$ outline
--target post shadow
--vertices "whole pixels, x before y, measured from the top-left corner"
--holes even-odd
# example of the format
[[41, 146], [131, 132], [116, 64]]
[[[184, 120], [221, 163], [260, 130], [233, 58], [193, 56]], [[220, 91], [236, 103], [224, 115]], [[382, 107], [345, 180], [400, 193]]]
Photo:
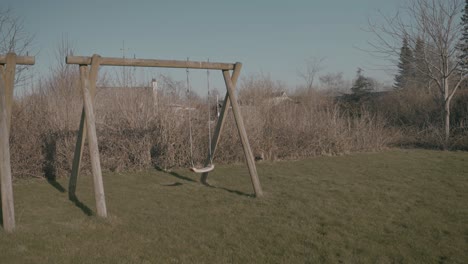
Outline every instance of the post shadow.
[[205, 182], [204, 185], [210, 188], [212, 188], [226, 191], [227, 192], [238, 195], [253, 198], [255, 198], [255, 194], [251, 194], [240, 191], [227, 188], [223, 187], [221, 187], [209, 184], [210, 183]]
[[65, 193], [66, 191], [66, 189], [58, 182], [57, 182], [55, 178], [47, 178], [47, 182], [53, 187], [57, 190], [62, 193]]
[[65, 194], [66, 190], [62, 185], [56, 181], [57, 176], [56, 175], [56, 163], [55, 165], [56, 157], [56, 144], [58, 135], [54, 133], [54, 134], [47, 136], [43, 139], [43, 145], [42, 150], [44, 154], [45, 158], [43, 166], [43, 171], [48, 183], [60, 192]]
[[160, 184], [163, 186], [170, 187], [174, 187], [183, 185], [183, 184], [179, 182], [175, 182], [173, 183], [168, 183]]
[[[3, 215], [2, 206], [0, 206], [0, 224], [2, 227], [3, 228], [4, 227], [3, 222]], [[0, 198], [1, 196], [1, 190], [0, 192]], [[1, 198], [0, 200], [1, 202]]]
[[94, 214], [92, 210], [86, 205], [79, 200], [76, 195], [69, 195], [69, 200], [74, 203], [75, 206], [82, 210], [83, 213], [88, 216], [92, 216]]
[[[45, 157], [45, 161], [43, 165], [43, 171], [45, 175], [47, 182], [53, 187], [57, 190], [62, 193], [66, 193], [66, 189], [57, 181], [56, 166], [55, 162], [56, 160], [56, 147], [57, 139], [60, 135], [54, 134], [44, 138], [43, 148], [43, 152]], [[93, 211], [76, 197], [76, 195], [69, 195], [69, 200], [74, 203], [74, 205], [80, 209], [85, 215], [89, 216], [93, 216]]]

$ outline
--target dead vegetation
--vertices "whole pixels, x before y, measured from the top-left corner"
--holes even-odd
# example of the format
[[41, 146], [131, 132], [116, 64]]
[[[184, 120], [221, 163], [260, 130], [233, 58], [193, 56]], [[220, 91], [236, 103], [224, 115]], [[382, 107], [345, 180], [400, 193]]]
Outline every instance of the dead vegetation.
[[[166, 169], [189, 166], [191, 161], [188, 127], [188, 110], [191, 114], [194, 136], [193, 158], [195, 163], [203, 163], [208, 154], [208, 126], [206, 98], [192, 98], [189, 103], [184, 93], [183, 83], [175, 81], [168, 77], [161, 77], [160, 89], [156, 102], [149, 88], [110, 88], [99, 81], [95, 100], [98, 136], [102, 167], [110, 171], [131, 170], [155, 167]], [[316, 92], [297, 92], [287, 101], [271, 101], [272, 94], [284, 88], [281, 83], [275, 83], [269, 78], [256, 76], [245, 79], [240, 85], [239, 99], [251, 146], [257, 159], [275, 160], [280, 159], [294, 159], [318, 155], [337, 155], [357, 151], [369, 151], [383, 149], [394, 137], [394, 132], [386, 128], [386, 121], [377, 115], [366, 112], [356, 118], [339, 108], [333, 99]], [[78, 87], [77, 71], [65, 68], [49, 80], [44, 82], [31, 94], [15, 99], [11, 140], [13, 174], [17, 177], [40, 177], [53, 178], [70, 174], [82, 103]], [[215, 159], [216, 163], [230, 163], [243, 161], [243, 154], [233, 118], [229, 113]], [[84, 171], [89, 171], [88, 152], [84, 149]], [[215, 127], [215, 122], [211, 122], [211, 129]], [[214, 111], [212, 115], [214, 121], [216, 116]]]
[[[269, 76], [253, 75], [245, 78], [239, 83], [239, 100], [250, 143], [257, 160], [272, 160], [295, 159], [320, 155], [340, 155], [354, 152], [377, 151], [390, 146], [440, 148], [444, 146], [444, 128], [440, 126], [443, 117], [440, 112], [436, 93], [425, 92], [415, 89], [374, 94], [358, 98], [344, 96], [339, 99], [326, 91], [301, 89], [289, 93], [283, 83], [273, 81]], [[204, 163], [208, 154], [208, 108], [207, 99], [191, 95], [189, 101], [185, 93], [185, 83], [166, 76], [159, 76], [159, 90], [156, 98], [150, 88], [143, 85], [135, 85], [131, 88], [114, 88], [105, 77], [99, 79], [95, 103], [97, 130], [102, 168], [110, 171], [133, 170], [155, 167], [167, 170], [191, 165], [188, 115], [190, 111], [193, 129], [193, 163], [198, 164]], [[70, 174], [77, 133], [82, 107], [77, 70], [65, 65], [48, 79], [39, 83], [34, 91], [15, 100], [11, 138], [12, 168], [14, 177], [40, 177], [53, 178]], [[234, 163], [243, 161], [243, 154], [233, 117], [229, 112], [215, 157], [215, 163]], [[468, 149], [468, 141], [466, 125], [467, 97], [465, 90], [461, 90], [453, 105], [451, 149]], [[213, 95], [211, 99], [211, 129], [214, 130], [216, 118], [215, 99]], [[89, 172], [89, 156], [85, 148], [82, 171]]]

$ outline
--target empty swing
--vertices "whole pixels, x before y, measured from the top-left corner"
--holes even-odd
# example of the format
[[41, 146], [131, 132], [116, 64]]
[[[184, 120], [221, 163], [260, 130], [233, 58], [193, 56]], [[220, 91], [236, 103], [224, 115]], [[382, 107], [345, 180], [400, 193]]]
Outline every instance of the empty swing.
[[[191, 113], [191, 109], [188, 109], [189, 131], [190, 152], [190, 156], [191, 166], [189, 170], [196, 173], [207, 173], [214, 170], [214, 166], [213, 161], [211, 145], [212, 138], [211, 133], [211, 125], [210, 127], [211, 119], [210, 94], [210, 85], [209, 70], [207, 70], [207, 93], [208, 97], [207, 102], [208, 100], [208, 142], [209, 158], [209, 162], [206, 167], [198, 168], [194, 165], [193, 154], [193, 139]], [[189, 70], [187, 67], [186, 71], [187, 83], [187, 95], [190, 95], [191, 89], [189, 79]]]

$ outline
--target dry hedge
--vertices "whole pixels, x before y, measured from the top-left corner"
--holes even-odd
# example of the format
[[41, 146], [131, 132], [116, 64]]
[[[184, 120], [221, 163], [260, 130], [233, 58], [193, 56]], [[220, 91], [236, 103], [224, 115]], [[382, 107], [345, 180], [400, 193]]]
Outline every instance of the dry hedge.
[[[365, 110], [359, 117], [352, 116], [339, 108], [333, 99], [317, 93], [297, 92], [294, 97], [279, 102], [270, 99], [272, 93], [281, 89], [281, 85], [267, 80], [248, 79], [243, 82], [239, 93], [242, 112], [252, 150], [258, 159], [274, 160], [279, 159], [294, 159], [319, 155], [336, 155], [357, 151], [369, 151], [382, 149], [395, 139], [397, 134], [394, 130], [386, 126], [386, 120]], [[156, 103], [150, 90], [138, 88], [130, 89], [99, 88], [96, 97], [96, 116], [98, 138], [102, 168], [106, 170], [130, 170], [157, 167], [164, 169], [189, 166], [191, 162], [188, 126], [188, 111], [183, 107], [189, 105], [195, 109], [190, 112], [193, 126], [193, 155], [195, 163], [203, 163], [208, 154], [208, 124], [206, 99], [193, 99], [189, 102], [182, 96], [174, 96], [173, 88], [165, 90], [163, 86]], [[82, 104], [77, 81], [68, 81], [69, 87], [51, 89], [50, 85], [21, 98], [17, 98], [14, 106], [11, 138], [12, 168], [15, 177], [42, 177], [53, 178], [70, 174]], [[243, 154], [232, 114], [229, 113], [216, 154], [215, 163], [229, 163], [243, 161]], [[90, 171], [88, 151], [85, 147], [82, 170], [86, 173]], [[215, 122], [210, 122], [213, 131]]]

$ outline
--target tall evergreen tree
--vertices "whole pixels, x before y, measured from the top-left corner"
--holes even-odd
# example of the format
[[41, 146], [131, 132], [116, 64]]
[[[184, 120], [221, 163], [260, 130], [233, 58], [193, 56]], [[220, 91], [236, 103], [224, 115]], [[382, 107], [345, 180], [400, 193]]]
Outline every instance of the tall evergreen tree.
[[461, 40], [460, 38], [460, 43], [458, 46], [458, 48], [460, 52], [459, 60], [460, 64], [462, 70], [467, 71], [468, 69], [468, 0], [465, 0], [465, 5], [461, 19], [462, 31]]
[[413, 53], [409, 44], [406, 35], [403, 39], [403, 42], [400, 53], [400, 57], [398, 67], [398, 73], [395, 78], [394, 88], [398, 90], [400, 89], [409, 88], [410, 84], [414, 78], [415, 73], [414, 68], [414, 60]]
[[369, 78], [365, 77], [363, 74], [363, 70], [359, 67], [357, 71], [357, 76], [355, 81], [351, 90], [355, 95], [362, 95], [370, 92], [374, 89], [372, 83]]

